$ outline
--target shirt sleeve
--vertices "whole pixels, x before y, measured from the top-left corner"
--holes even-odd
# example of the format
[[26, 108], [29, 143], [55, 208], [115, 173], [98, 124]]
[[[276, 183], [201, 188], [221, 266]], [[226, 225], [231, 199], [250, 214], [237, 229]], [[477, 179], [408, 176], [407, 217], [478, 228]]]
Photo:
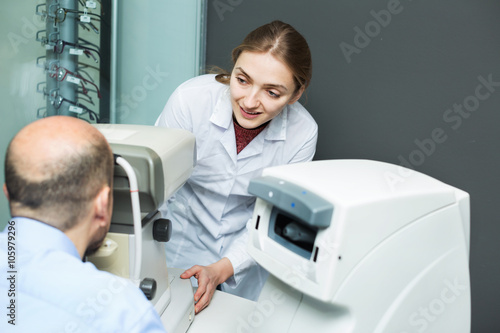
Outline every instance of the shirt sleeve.
[[182, 91], [182, 84], [174, 91], [168, 100], [162, 112], [155, 122], [155, 126], [164, 127], [185, 129], [193, 133], [193, 128], [190, 114], [188, 105], [185, 102]]
[[231, 287], [236, 287], [239, 283], [246, 272], [253, 266], [257, 265], [253, 258], [249, 254], [247, 250], [248, 233], [248, 229], [251, 222], [251, 218], [247, 222], [247, 227], [240, 231], [238, 236], [234, 239], [231, 245], [224, 255], [227, 257], [233, 265], [234, 275], [225, 282]]
[[130, 328], [129, 332], [135, 332], [140, 333], [144, 332], [153, 333], [166, 333], [166, 329], [164, 327], [158, 314], [151, 305], [148, 310], [144, 314], [136, 324], [134, 327]]

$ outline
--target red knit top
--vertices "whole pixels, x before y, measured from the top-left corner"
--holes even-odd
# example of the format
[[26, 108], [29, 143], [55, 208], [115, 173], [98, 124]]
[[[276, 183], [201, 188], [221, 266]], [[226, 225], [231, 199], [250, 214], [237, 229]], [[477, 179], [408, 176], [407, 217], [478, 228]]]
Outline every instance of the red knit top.
[[233, 121], [234, 127], [236, 140], [237, 152], [239, 154], [257, 135], [263, 131], [269, 122], [267, 122], [254, 129], [246, 129], [242, 127], [238, 124], [233, 117]]

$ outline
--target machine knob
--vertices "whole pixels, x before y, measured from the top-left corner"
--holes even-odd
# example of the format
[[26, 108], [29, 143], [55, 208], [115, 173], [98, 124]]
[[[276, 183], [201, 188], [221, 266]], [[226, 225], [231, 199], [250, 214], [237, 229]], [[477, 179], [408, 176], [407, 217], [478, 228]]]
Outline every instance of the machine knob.
[[162, 219], [162, 218], [155, 221], [153, 227], [153, 239], [159, 242], [167, 242], [170, 240], [172, 231], [172, 222], [168, 219]]
[[157, 284], [155, 280], [151, 278], [146, 278], [141, 281], [140, 286], [139, 286], [143, 293], [144, 293], [148, 300], [152, 300], [155, 296], [157, 287]]

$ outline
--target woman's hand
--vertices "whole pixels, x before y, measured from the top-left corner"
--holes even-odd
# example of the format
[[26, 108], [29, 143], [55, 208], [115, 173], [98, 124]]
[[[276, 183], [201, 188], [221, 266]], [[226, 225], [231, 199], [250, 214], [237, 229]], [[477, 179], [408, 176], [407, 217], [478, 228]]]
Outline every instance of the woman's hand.
[[195, 314], [198, 314], [202, 310], [209, 305], [217, 286], [225, 281], [234, 274], [233, 266], [228, 258], [225, 257], [217, 262], [207, 266], [196, 265], [187, 270], [180, 275], [181, 278], [186, 279], [190, 278], [194, 276], [198, 281], [198, 289], [194, 295], [195, 307]]

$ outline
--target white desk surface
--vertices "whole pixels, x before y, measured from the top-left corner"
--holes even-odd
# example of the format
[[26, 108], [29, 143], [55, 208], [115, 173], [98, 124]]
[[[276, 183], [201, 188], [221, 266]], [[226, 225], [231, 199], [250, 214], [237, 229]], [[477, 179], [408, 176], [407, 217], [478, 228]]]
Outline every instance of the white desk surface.
[[188, 331], [188, 333], [209, 333], [213, 332], [224, 333], [232, 333], [237, 332], [237, 328], [242, 322], [246, 322], [248, 317], [254, 309], [256, 302], [251, 301], [234, 295], [219, 291], [216, 291], [209, 306], [200, 312], [195, 318]]

